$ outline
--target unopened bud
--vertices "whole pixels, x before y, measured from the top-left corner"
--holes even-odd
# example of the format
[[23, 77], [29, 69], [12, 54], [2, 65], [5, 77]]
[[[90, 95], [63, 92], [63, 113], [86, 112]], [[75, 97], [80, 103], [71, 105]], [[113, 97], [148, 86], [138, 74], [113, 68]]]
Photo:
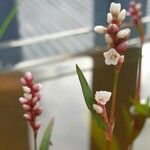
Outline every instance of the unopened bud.
[[118, 25], [114, 24], [110, 24], [108, 27], [108, 33], [113, 35], [118, 33], [119, 29]]
[[28, 100], [23, 97], [21, 97], [20, 99], [19, 97], [19, 102], [22, 104], [26, 103]]
[[117, 35], [118, 38], [125, 38], [129, 36], [131, 31], [129, 30], [131, 29], [128, 28], [124, 29], [118, 32]]
[[37, 130], [41, 127], [41, 123], [38, 121], [36, 121], [35, 124], [35, 129]]
[[24, 92], [29, 93], [31, 92], [31, 89], [29, 87], [25, 86], [23, 86], [23, 88]]
[[33, 78], [32, 73], [30, 72], [26, 72], [25, 74], [25, 78], [28, 80], [32, 80]]
[[101, 34], [106, 33], [107, 30], [108, 29], [103, 26], [98, 25], [98, 27], [97, 25], [94, 29], [94, 31]]
[[93, 105], [93, 109], [99, 114], [103, 113], [103, 108], [101, 106], [94, 104]]
[[120, 43], [116, 48], [117, 52], [121, 54], [125, 52], [127, 50], [128, 46], [128, 42], [122, 42], [124, 43]]
[[32, 97], [32, 95], [30, 94], [25, 93], [24, 96], [27, 100], [30, 100]]
[[121, 55], [118, 61], [119, 64], [123, 64], [124, 62], [124, 55]]
[[126, 16], [126, 10], [124, 9], [119, 13], [118, 18], [118, 20], [121, 24], [123, 20], [124, 20]]
[[135, 6], [137, 10], [140, 10], [142, 8], [142, 4], [141, 3], [137, 3]]
[[23, 78], [21, 78], [21, 83], [24, 85], [28, 84], [27, 83], [25, 79]]
[[112, 23], [113, 17], [111, 13], [108, 13], [107, 16], [107, 21], [110, 25], [111, 21]]
[[105, 41], [108, 43], [113, 43], [113, 39], [112, 38], [109, 34], [105, 34]]
[[112, 2], [110, 6], [110, 10], [111, 14], [115, 16], [119, 14], [121, 9], [121, 4], [120, 3], [116, 3]]
[[29, 105], [23, 104], [24, 111], [25, 110], [30, 110], [31, 109]]
[[24, 118], [28, 120], [29, 122], [31, 120], [31, 116], [28, 114], [24, 114], [24, 116], [23, 114]]

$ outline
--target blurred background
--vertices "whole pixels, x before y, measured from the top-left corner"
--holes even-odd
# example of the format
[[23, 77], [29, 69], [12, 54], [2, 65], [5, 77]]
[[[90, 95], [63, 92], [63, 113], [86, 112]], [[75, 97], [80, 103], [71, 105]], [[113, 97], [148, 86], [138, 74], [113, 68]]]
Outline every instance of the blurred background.
[[[27, 150], [32, 149], [32, 135], [27, 125], [22, 116], [23, 111], [17, 99], [22, 95], [22, 91], [20, 82], [20, 78], [25, 71], [31, 71], [33, 74], [37, 83], [41, 82], [43, 84], [41, 104], [43, 108], [43, 113], [40, 118], [42, 126], [38, 140], [40, 142], [41, 136], [50, 118], [55, 117], [55, 123], [52, 135], [53, 147], [50, 149], [55, 150], [61, 149], [68, 150], [82, 149], [80, 150], [98, 150], [96, 135], [93, 126], [93, 122], [85, 104], [77, 76], [75, 70], [75, 64], [78, 64], [84, 71], [86, 77], [94, 91], [100, 87], [104, 88], [106, 87], [111, 88], [110, 84], [112, 80], [109, 73], [110, 80], [106, 84], [97, 78], [103, 79], [107, 76], [105, 70], [102, 57], [98, 55], [98, 50], [105, 46], [104, 38], [93, 32], [93, 27], [100, 24], [105, 26], [106, 22], [106, 15], [110, 7], [111, 0], [44, 0], [0, 0], [0, 81], [0, 117], [1, 121], [0, 128], [0, 149], [7, 150]], [[149, 57], [150, 53], [146, 50], [150, 48], [149, 35], [150, 9], [150, 0], [141, 0], [143, 7], [143, 12], [144, 16], [143, 21], [145, 24], [146, 41], [143, 47], [142, 92], [142, 98], [144, 99], [150, 94], [148, 90], [150, 86], [149, 77], [150, 73], [149, 69]], [[144, 145], [144, 150], [148, 150], [150, 146], [149, 142], [150, 136], [148, 132], [150, 129], [150, 122], [148, 119], [139, 139], [135, 141], [134, 150], [141, 150]], [[131, 80], [130, 84], [126, 83], [132, 91], [135, 82], [136, 59], [132, 58], [126, 65], [126, 74], [133, 75], [126, 80]], [[131, 38], [131, 48], [137, 49], [137, 35], [133, 27]], [[116, 2], [120, 2], [124, 8], [128, 9], [129, 0], [113, 0]], [[133, 66], [128, 72], [128, 68], [129, 64]], [[134, 93], [129, 91], [126, 95]]]

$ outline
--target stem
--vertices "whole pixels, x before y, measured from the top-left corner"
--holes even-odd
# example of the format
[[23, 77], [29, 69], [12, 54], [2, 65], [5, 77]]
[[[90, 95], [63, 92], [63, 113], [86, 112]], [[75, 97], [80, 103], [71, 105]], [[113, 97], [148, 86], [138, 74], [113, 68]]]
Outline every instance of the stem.
[[140, 96], [141, 98], [140, 94], [141, 88], [141, 69], [142, 61], [140, 57], [138, 61], [137, 72], [137, 77], [136, 81], [135, 94], [135, 98], [134, 96], [135, 100], [140, 101]]
[[37, 150], [37, 133], [34, 132], [34, 150]]
[[115, 108], [116, 100], [117, 88], [118, 80], [119, 70], [118, 72], [115, 68], [114, 82], [114, 84], [112, 96], [112, 103], [111, 108], [110, 117], [109, 121], [112, 126], [114, 124], [114, 120]]
[[144, 41], [144, 29], [142, 23], [140, 22], [137, 26], [136, 25], [137, 31], [139, 35], [141, 44], [140, 42], [140, 49], [141, 47], [140, 54], [140, 58], [138, 59], [137, 74], [136, 84], [135, 91], [136, 89], [135, 93], [135, 97], [134, 98], [139, 101], [140, 101], [140, 97], [141, 85], [141, 72], [142, 58], [142, 48]]
[[114, 124], [115, 117], [114, 119], [115, 112], [116, 98], [117, 90], [118, 78], [119, 72], [118, 68], [115, 68], [114, 80], [113, 87], [112, 98], [112, 102], [110, 116], [109, 121], [107, 125], [107, 128], [105, 136], [106, 136], [106, 150], [111, 150], [111, 144], [113, 132], [115, 122]]
[[106, 140], [106, 150], [111, 150], [111, 141], [110, 140]]

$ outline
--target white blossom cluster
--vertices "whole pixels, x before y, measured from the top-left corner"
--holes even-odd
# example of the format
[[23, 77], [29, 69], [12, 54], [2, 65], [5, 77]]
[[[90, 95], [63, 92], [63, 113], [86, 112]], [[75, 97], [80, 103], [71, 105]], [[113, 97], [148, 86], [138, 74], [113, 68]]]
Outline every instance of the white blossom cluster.
[[101, 34], [105, 34], [105, 40], [107, 44], [109, 50], [108, 51], [104, 53], [105, 61], [106, 64], [109, 65], [116, 65], [119, 63], [117, 62], [121, 62], [124, 60], [124, 56], [122, 55], [127, 49], [128, 45], [127, 40], [129, 37], [130, 33], [130, 29], [128, 28], [124, 29], [120, 29], [121, 27], [121, 25], [124, 20], [126, 16], [126, 10], [124, 9], [121, 10], [121, 5], [120, 3], [116, 3], [112, 2], [110, 6], [110, 11], [107, 15], [107, 20], [108, 26], [106, 27], [99, 25], [94, 28], [94, 31]]

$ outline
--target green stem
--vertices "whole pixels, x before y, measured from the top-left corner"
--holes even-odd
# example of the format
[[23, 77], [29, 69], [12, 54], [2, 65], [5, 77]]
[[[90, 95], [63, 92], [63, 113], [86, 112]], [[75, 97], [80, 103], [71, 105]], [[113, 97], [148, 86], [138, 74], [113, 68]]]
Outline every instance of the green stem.
[[106, 137], [106, 150], [111, 150], [111, 144], [113, 132], [115, 121], [114, 123], [115, 117], [114, 118], [115, 114], [115, 110], [116, 100], [117, 89], [118, 79], [119, 71], [116, 67], [115, 70], [114, 79], [113, 88], [112, 97], [111, 110], [108, 124], [107, 125], [106, 135], [105, 133]]
[[137, 73], [136, 83], [135, 92], [135, 97], [134, 98], [139, 101], [140, 101], [140, 98], [141, 94], [140, 96], [141, 86], [141, 72], [142, 58], [142, 48], [144, 41], [144, 31], [143, 24], [141, 23], [139, 23], [136, 27], [138, 33], [140, 38], [140, 48], [141, 48], [140, 52], [140, 56], [138, 60]]
[[34, 150], [37, 150], [37, 133], [34, 132]]
[[110, 124], [112, 124], [113, 126], [114, 122], [115, 108], [116, 103], [116, 99], [117, 89], [118, 80], [119, 70], [118, 72], [115, 68], [114, 81], [114, 85], [112, 95], [112, 102], [110, 115], [110, 119], [109, 120]]
[[108, 150], [111, 150], [111, 141], [107, 140], [106, 141], [106, 148], [104, 149]]

